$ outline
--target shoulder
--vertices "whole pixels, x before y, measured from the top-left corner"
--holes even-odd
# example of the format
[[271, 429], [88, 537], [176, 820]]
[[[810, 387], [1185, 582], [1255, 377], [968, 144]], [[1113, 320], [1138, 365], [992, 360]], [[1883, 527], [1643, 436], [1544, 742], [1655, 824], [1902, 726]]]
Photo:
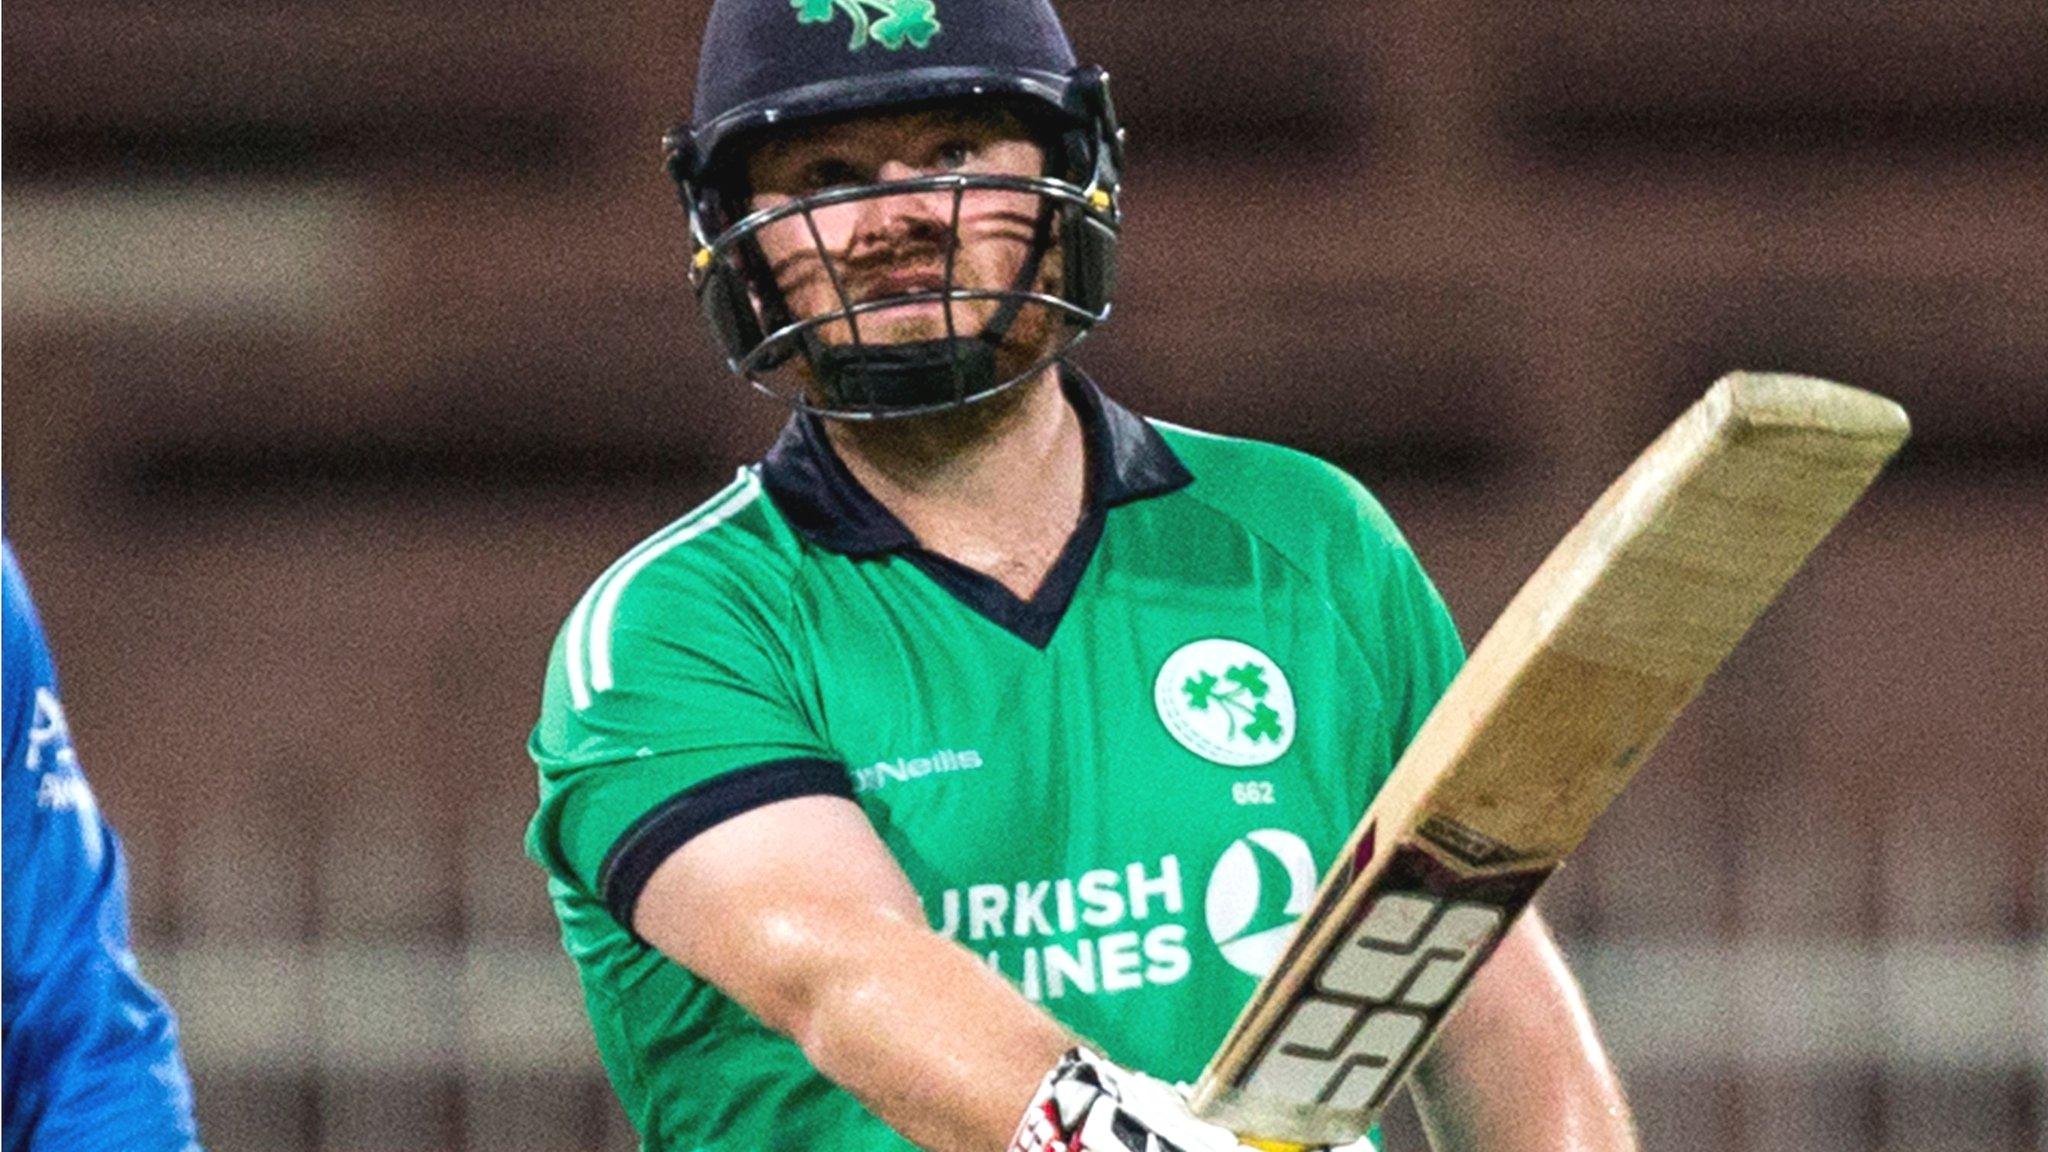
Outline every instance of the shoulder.
[[733, 481], [693, 510], [626, 551], [589, 586], [567, 618], [558, 637], [554, 661], [577, 708], [585, 705], [593, 693], [609, 689], [622, 671], [650, 644], [711, 643], [738, 627], [763, 623], [788, 601], [790, 584], [803, 554], [795, 536], [765, 496], [756, 468], [741, 468]]
[[32, 705], [38, 690], [50, 686], [53, 679], [50, 659], [36, 611], [10, 543], [0, 543], [0, 552], [4, 552], [4, 573], [0, 573], [0, 586], [4, 586], [4, 659], [7, 670], [5, 689], [5, 741], [8, 764], [15, 763], [29, 724]]
[[0, 588], [4, 588], [4, 609], [5, 649], [7, 662], [11, 667], [20, 653], [41, 645], [40, 625], [24, 579], [10, 542], [0, 542]]
[[1375, 552], [1409, 552], [1407, 542], [1378, 498], [1347, 471], [1314, 455], [1274, 443], [1217, 434], [1151, 420], [1196, 479], [1186, 493], [1239, 523], [1248, 531], [1290, 552], [1323, 550], [1335, 544]]
[[36, 823], [49, 819], [52, 812], [75, 810], [90, 829], [96, 819], [92, 796], [79, 767], [58, 690], [55, 666], [33, 601], [10, 546], [6, 546], [4, 560], [5, 630], [5, 747], [4, 772], [8, 834], [12, 837], [24, 821]]

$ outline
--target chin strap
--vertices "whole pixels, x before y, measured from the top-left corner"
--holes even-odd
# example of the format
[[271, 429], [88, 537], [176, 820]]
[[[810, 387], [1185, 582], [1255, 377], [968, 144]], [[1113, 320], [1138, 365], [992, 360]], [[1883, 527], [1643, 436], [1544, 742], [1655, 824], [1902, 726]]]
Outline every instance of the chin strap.
[[827, 345], [806, 336], [806, 351], [822, 396], [829, 405], [904, 409], [940, 404], [984, 392], [996, 384], [996, 346], [983, 335], [887, 344]]

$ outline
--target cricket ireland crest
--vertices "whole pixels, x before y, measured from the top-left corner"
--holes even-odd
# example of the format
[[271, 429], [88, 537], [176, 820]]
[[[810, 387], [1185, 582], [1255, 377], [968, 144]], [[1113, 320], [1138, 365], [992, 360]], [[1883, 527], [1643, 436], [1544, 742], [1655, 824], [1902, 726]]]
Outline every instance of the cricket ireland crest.
[[941, 29], [933, 0], [790, 0], [801, 24], [830, 23], [835, 19], [835, 11], [845, 11], [853, 23], [853, 34], [848, 46], [851, 51], [861, 50], [870, 40], [893, 52], [907, 45], [923, 50]]
[[1225, 638], [1210, 638], [1187, 643], [1167, 658], [1155, 680], [1154, 701], [1159, 717], [1170, 734], [1186, 749], [1215, 763], [1236, 767], [1260, 766], [1278, 758], [1291, 746], [1295, 733], [1296, 709], [1291, 687], [1276, 662], [1249, 644]]

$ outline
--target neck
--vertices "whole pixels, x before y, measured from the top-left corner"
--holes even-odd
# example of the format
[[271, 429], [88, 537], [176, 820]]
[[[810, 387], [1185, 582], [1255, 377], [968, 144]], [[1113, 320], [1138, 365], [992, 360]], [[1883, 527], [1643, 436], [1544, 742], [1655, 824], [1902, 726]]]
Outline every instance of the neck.
[[867, 423], [826, 421], [827, 436], [853, 476], [916, 535], [923, 546], [994, 577], [1027, 597], [1038, 585], [1082, 516], [1086, 492], [1086, 453], [1078, 417], [1059, 387], [1056, 366], [999, 395], [961, 409], [904, 420]]

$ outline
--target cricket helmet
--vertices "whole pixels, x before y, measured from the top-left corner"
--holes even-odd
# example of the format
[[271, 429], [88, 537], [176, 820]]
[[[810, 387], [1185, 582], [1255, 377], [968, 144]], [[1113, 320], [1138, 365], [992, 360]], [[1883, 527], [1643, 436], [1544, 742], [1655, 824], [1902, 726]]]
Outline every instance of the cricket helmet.
[[[703, 41], [692, 117], [664, 138], [667, 167], [688, 215], [692, 250], [690, 282], [732, 369], [764, 392], [820, 414], [863, 420], [962, 406], [1007, 388], [1061, 357], [1110, 314], [1120, 220], [1122, 141], [1103, 70], [1080, 66], [1049, 0], [714, 0]], [[836, 187], [750, 214], [743, 179], [748, 145], [778, 128], [968, 101], [1002, 101], [1037, 129], [1047, 155], [1046, 171], [1033, 178], [957, 173]], [[950, 257], [940, 290], [856, 304], [847, 296], [811, 214], [819, 209], [897, 194], [949, 192], [955, 246], [964, 195], [978, 189], [1036, 194], [1040, 208], [1032, 246], [1016, 279], [1005, 289], [957, 285]], [[794, 316], [758, 245], [762, 228], [799, 218], [807, 222], [836, 289], [838, 307], [819, 315]], [[944, 303], [947, 335], [915, 342], [862, 343], [859, 317], [918, 299]], [[1033, 362], [1018, 364], [1013, 351], [997, 356], [1019, 315], [1027, 307], [1044, 310], [1056, 334]], [[955, 303], [996, 301], [980, 331], [955, 331]], [[820, 330], [836, 323], [853, 336], [851, 344], [827, 344]], [[1055, 254], [1058, 276], [1040, 282], [1044, 261]]]

